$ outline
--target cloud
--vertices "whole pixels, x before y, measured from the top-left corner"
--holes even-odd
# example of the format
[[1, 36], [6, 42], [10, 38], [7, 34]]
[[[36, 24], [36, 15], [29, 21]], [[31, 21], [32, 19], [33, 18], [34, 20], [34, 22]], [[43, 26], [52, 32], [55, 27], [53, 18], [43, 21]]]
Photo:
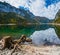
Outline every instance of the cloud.
[[22, 6], [26, 5], [27, 0], [22, 1], [24, 0], [0, 0], [0, 1], [4, 2], [4, 1], [16, 7]]
[[46, 17], [50, 19], [53, 19], [55, 16], [57, 12], [60, 8], [60, 2], [59, 2], [55, 4], [50, 5], [47, 7], [46, 8], [45, 3], [46, 5], [45, 0], [36, 0], [35, 2], [31, 4], [30, 9], [30, 11], [34, 13], [34, 15], [38, 16], [42, 16]]
[[60, 8], [60, 2], [58, 2], [54, 4], [54, 3], [50, 5], [47, 7], [46, 8], [46, 4], [45, 0], [23, 0], [25, 1], [21, 0], [16, 1], [18, 0], [11, 0], [13, 1], [9, 0], [0, 0], [1, 1], [5, 1], [18, 8], [20, 6], [28, 7], [31, 12], [35, 15], [38, 16], [42, 16], [46, 17], [50, 19], [53, 19], [55, 16], [57, 12]]

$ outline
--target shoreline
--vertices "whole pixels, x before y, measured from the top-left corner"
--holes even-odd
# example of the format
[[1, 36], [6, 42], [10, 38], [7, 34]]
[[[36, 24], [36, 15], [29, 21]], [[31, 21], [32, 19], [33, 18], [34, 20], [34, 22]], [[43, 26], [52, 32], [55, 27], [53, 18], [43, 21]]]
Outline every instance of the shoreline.
[[59, 55], [60, 53], [60, 46], [54, 46], [56, 45], [50, 46], [36, 46], [28, 44], [27, 46], [27, 44], [23, 44], [21, 48], [21, 50], [15, 50], [14, 53], [12, 48], [12, 50], [6, 49], [2, 51], [0, 49], [0, 55]]
[[[28, 23], [26, 24], [25, 25], [55, 25], [60, 26], [60, 23]], [[9, 25], [7, 26], [16, 25], [23, 25], [25, 24], [0, 24], [0, 26], [2, 26]]]
[[[0, 41], [0, 55], [60, 55], [60, 46], [59, 45], [35, 45], [34, 43], [31, 42], [31, 39], [26, 37], [26, 40], [24, 39], [25, 38], [25, 35], [22, 35], [20, 39], [17, 40], [18, 39], [12, 40], [10, 36], [6, 36], [5, 37], [1, 39], [1, 41]], [[5, 48], [1, 49], [3, 47], [5, 46]], [[25, 42], [22, 41], [25, 40]], [[9, 45], [10, 43], [11, 45]], [[11, 49], [10, 47], [12, 47]], [[22, 39], [22, 38], [24, 38]], [[14, 44], [12, 45], [12, 44]], [[13, 41], [13, 42], [12, 41]], [[22, 43], [21, 43], [22, 42]], [[2, 43], [2, 44], [1, 43]], [[9, 47], [10, 46], [10, 47]], [[9, 47], [9, 48], [8, 47]]]

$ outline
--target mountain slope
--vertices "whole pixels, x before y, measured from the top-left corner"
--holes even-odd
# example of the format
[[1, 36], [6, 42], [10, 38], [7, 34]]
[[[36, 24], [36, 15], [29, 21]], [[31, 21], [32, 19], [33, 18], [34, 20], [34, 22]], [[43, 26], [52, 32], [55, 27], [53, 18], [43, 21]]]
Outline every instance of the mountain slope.
[[56, 15], [55, 18], [54, 23], [60, 23], [60, 10], [59, 10]]
[[[1, 15], [1, 20], [0, 21], [2, 20], [4, 20], [2, 19], [4, 15], [4, 18], [6, 22], [7, 19], [12, 19], [15, 18], [16, 19], [16, 22], [18, 18], [23, 17], [25, 20], [26, 23], [47, 23], [51, 21], [47, 18], [46, 17], [39, 17], [39, 16], [35, 16], [35, 15], [33, 15], [33, 13], [30, 12], [29, 10], [24, 8], [24, 7], [22, 7], [21, 6], [19, 8], [16, 8], [16, 7], [10, 5], [11, 5], [5, 2], [0, 2], [0, 15]], [[3, 13], [3, 16], [1, 14]], [[14, 15], [17, 15], [17, 16], [14, 16]], [[13, 18], [10, 17], [13, 16]], [[20, 17], [18, 17], [19, 15]], [[10, 18], [8, 18], [9, 16]], [[11, 12], [11, 15], [10, 15]], [[5, 16], [5, 15], [7, 15]], [[9, 22], [7, 21], [9, 23]], [[5, 14], [6, 13], [6, 14]], [[8, 14], [7, 13], [8, 13]], [[7, 18], [6, 18], [7, 17]], [[20, 20], [20, 19], [19, 19]], [[20, 22], [19, 23], [20, 23]]]
[[[29, 23], [33, 23], [37, 22], [33, 19], [34, 17], [34, 16], [30, 11], [23, 8], [24, 7], [17, 8], [13, 6], [12, 6], [9, 4], [5, 2], [0, 2], [0, 20], [1, 22], [0, 23], [10, 23], [9, 20], [9, 19], [13, 19], [14, 18], [17, 23], [17, 19], [20, 21], [22, 18], [23, 17], [24, 18], [24, 22]], [[4, 18], [4, 22], [3, 20]], [[3, 18], [3, 16], [4, 16], [4, 17]], [[20, 18], [20, 19], [19, 20], [19, 18]], [[8, 20], [7, 21], [7, 19], [8, 19]], [[21, 22], [19, 22], [19, 23], [20, 23]]]
[[20, 9], [10, 5], [11, 4], [9, 4], [5, 2], [0, 2], [0, 12], [12, 12], [22, 15], [20, 16], [24, 16], [26, 18], [33, 18], [35, 16], [28, 10], [23, 9], [25, 8], [20, 7]]
[[27, 19], [22, 16], [20, 16], [20, 15], [13, 12], [0, 12], [0, 24], [16, 24], [23, 25], [27, 25], [28, 23], [32, 24], [37, 22], [33, 19], [29, 20], [31, 19]]
[[15, 13], [11, 12], [0, 12], [0, 24], [6, 24], [10, 23], [14, 24], [12, 23], [17, 24], [21, 24], [28, 21], [23, 17]]
[[48, 19], [49, 18], [43, 17], [35, 16], [35, 20], [39, 23], [48, 23], [52, 21]]

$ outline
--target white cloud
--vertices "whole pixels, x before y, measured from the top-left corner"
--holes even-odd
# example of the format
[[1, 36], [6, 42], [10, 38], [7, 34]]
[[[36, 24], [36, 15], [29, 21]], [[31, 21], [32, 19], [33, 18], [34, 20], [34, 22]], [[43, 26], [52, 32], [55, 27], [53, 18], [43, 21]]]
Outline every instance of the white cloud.
[[33, 3], [29, 3], [30, 6], [28, 6], [28, 3], [29, 0], [1, 0], [0, 1], [5, 1], [16, 7], [22, 6], [29, 7], [30, 11], [35, 15], [38, 16], [42, 16], [46, 17], [50, 19], [53, 19], [55, 16], [57, 12], [60, 8], [60, 2], [59, 2], [55, 4], [49, 5], [47, 9], [45, 6], [45, 3], [46, 5], [45, 0], [34, 0], [36, 1], [30, 0], [31, 2]]
[[45, 1], [43, 0], [36, 0], [35, 2], [31, 4], [30, 9], [30, 11], [34, 13], [34, 14], [38, 16], [42, 16], [46, 17], [50, 19], [53, 19], [55, 16], [57, 12], [60, 8], [60, 2], [56, 3], [57, 4], [53, 4], [47, 7], [49, 8], [46, 8], [45, 5]]
[[22, 6], [26, 6], [27, 2], [27, 0], [22, 1], [24, 0], [0, 0], [0, 1], [4, 2], [4, 1], [16, 7]]

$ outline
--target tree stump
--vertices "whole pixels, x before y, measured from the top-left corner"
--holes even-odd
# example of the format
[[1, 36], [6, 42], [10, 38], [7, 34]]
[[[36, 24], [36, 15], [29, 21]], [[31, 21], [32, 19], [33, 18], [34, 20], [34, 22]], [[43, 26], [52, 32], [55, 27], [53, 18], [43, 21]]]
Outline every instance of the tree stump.
[[8, 36], [6, 36], [1, 39], [2, 49], [8, 48], [9, 49], [12, 45], [12, 37]]
[[32, 39], [28, 38], [26, 38], [26, 42], [32, 42]]
[[[13, 38], [11, 36], [5, 36], [5, 37], [3, 37], [0, 42], [1, 45], [2, 47], [1, 49], [5, 49], [5, 48], [11, 49], [12, 48], [13, 49], [14, 48], [15, 49], [17, 47], [18, 49], [20, 49], [21, 43], [23, 44], [24, 42], [32, 42], [32, 39], [26, 37], [25, 35], [22, 35], [20, 38], [21, 39], [13, 40]], [[17, 46], [18, 46], [18, 47]]]

